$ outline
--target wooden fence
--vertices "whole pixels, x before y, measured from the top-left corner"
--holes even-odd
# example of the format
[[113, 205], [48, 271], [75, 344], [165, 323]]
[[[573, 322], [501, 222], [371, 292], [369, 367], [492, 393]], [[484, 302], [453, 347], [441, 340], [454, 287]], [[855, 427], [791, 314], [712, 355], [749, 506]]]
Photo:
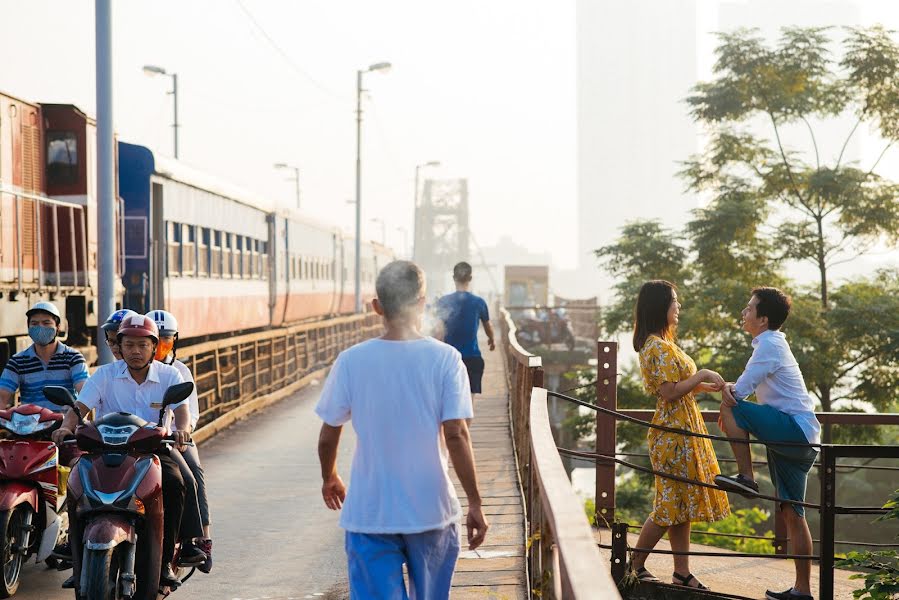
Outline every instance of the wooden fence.
[[506, 310], [501, 310], [501, 342], [503, 347], [510, 395], [510, 411], [519, 476], [524, 487], [528, 542], [527, 559], [530, 597], [572, 599], [621, 599], [616, 586], [612, 579], [608, 562], [602, 559], [581, 502], [574, 493], [557, 451], [550, 427], [543, 377], [541, 358], [525, 351], [516, 340], [514, 323]]
[[188, 346], [178, 351], [178, 358], [186, 364], [194, 375], [199, 399], [200, 416], [198, 427], [202, 427], [254, 400], [277, 392], [330, 365], [340, 351], [380, 333], [382, 329], [380, 317], [371, 313], [319, 321]]

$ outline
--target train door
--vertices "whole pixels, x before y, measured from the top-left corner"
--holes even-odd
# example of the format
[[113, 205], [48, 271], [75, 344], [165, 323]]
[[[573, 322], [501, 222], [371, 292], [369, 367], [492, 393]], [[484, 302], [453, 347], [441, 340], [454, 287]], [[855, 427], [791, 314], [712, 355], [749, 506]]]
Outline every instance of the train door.
[[277, 260], [280, 248], [277, 235], [277, 217], [275, 213], [271, 213], [267, 216], [268, 234], [268, 238], [269, 242], [267, 246], [268, 255], [269, 301], [269, 326], [273, 325], [275, 321], [275, 312], [278, 290], [277, 280], [279, 261]]
[[164, 289], [166, 274], [166, 257], [167, 249], [166, 230], [163, 215], [164, 188], [162, 183], [151, 182], [150, 221], [149, 233], [150, 241], [150, 279], [149, 302], [151, 306], [146, 309], [150, 310], [154, 307], [165, 307]]

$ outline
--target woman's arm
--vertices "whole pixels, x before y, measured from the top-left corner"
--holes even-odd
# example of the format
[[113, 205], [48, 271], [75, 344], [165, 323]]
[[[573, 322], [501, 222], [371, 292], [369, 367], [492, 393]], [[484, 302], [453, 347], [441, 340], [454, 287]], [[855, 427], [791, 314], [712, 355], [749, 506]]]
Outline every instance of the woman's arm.
[[[716, 392], [724, 386], [724, 379], [716, 372], [707, 369], [703, 369], [698, 371], [690, 377], [677, 383], [671, 382], [665, 382], [659, 388], [659, 394], [664, 401], [672, 401], [680, 398], [692, 392], [704, 384], [711, 384]], [[705, 389], [701, 389], [697, 391], [710, 391]]]

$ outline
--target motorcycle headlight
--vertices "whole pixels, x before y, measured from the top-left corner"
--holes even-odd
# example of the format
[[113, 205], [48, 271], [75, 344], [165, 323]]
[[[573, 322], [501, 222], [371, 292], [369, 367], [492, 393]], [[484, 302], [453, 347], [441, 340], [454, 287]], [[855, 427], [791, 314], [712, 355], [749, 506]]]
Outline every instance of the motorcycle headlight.
[[97, 428], [105, 445], [115, 446], [124, 445], [135, 431], [139, 428], [134, 425], [115, 426], [109, 425], [101, 425]]
[[29, 415], [13, 412], [10, 420], [0, 419], [0, 425], [13, 433], [20, 435], [28, 435], [51, 427], [55, 423], [51, 421], [40, 422], [40, 414]]

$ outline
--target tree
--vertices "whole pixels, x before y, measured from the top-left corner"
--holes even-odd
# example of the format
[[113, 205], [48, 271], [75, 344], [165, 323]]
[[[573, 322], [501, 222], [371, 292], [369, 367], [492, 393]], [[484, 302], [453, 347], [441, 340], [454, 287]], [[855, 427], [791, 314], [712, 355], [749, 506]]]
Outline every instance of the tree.
[[[745, 271], [761, 273], [787, 259], [812, 263], [819, 273], [817, 288], [804, 292], [804, 299], [813, 299], [821, 307], [819, 325], [839, 327], [829, 316], [835, 301], [829, 269], [864, 253], [880, 240], [899, 241], [899, 186], [874, 172], [884, 154], [899, 138], [899, 48], [889, 32], [880, 27], [848, 30], [844, 43], [845, 53], [837, 64], [827, 50], [831, 42], [827, 28], [785, 28], [776, 47], [768, 47], [754, 29], [719, 34], [714, 80], [697, 84], [687, 100], [694, 118], [707, 127], [712, 139], [704, 153], [688, 160], [682, 173], [690, 190], [713, 196], [709, 215], [698, 214], [687, 230], [698, 246], [720, 225], [739, 234], [722, 242], [722, 253], [740, 247], [751, 248]], [[827, 332], [809, 339], [818, 369], [810, 384], [824, 411], [830, 411], [845, 376], [866, 369], [877, 355], [862, 355], [836, 342], [842, 332]], [[875, 128], [884, 140], [884, 149], [868, 169], [843, 161], [850, 141], [862, 124]], [[856, 121], [838, 150], [828, 155], [819, 147], [812, 122], [834, 120], [851, 113]], [[811, 152], [803, 153], [785, 144], [785, 131], [797, 126], [806, 128]], [[741, 228], [732, 222], [742, 214], [752, 225]], [[766, 123], [767, 135], [760, 134], [760, 123]], [[697, 252], [700, 262], [708, 254]], [[844, 292], [842, 300], [853, 303]]]
[[[760, 284], [778, 286], [792, 294], [795, 306], [786, 328], [810, 391], [818, 398], [824, 411], [834, 411], [836, 401], [866, 401], [880, 411], [897, 407], [896, 383], [899, 379], [899, 274], [886, 271], [836, 287], [831, 274], [832, 267], [862, 255], [881, 240], [894, 246], [899, 239], [899, 186], [875, 173], [878, 163], [899, 137], [899, 47], [885, 29], [849, 29], [843, 41], [844, 53], [838, 64], [829, 56], [829, 29], [787, 28], [775, 47], [768, 47], [754, 29], [720, 34], [713, 81], [698, 83], [687, 100], [692, 116], [707, 128], [710, 140], [702, 153], [685, 160], [681, 174], [688, 189], [709, 199], [706, 207], [696, 210], [682, 233], [665, 230], [656, 221], [629, 223], [615, 243], [596, 250], [605, 267], [618, 278], [616, 301], [603, 313], [606, 332], [626, 331], [638, 287], [647, 279], [665, 278], [679, 284], [684, 302], [681, 317], [682, 346], [702, 365], [720, 370], [725, 376], [741, 370], [750, 353], [745, 338], [734, 325], [751, 289]], [[846, 160], [847, 147], [861, 125], [875, 128], [884, 141], [883, 152], [866, 169]], [[853, 116], [854, 125], [837, 149], [828, 154], [817, 142], [815, 125], [847, 116]], [[785, 277], [784, 267], [795, 260], [813, 265], [818, 275], [815, 286], [801, 286]], [[788, 146], [785, 139], [798, 132], [808, 137], [807, 152]], [[824, 441], [833, 441], [828, 427]]]

